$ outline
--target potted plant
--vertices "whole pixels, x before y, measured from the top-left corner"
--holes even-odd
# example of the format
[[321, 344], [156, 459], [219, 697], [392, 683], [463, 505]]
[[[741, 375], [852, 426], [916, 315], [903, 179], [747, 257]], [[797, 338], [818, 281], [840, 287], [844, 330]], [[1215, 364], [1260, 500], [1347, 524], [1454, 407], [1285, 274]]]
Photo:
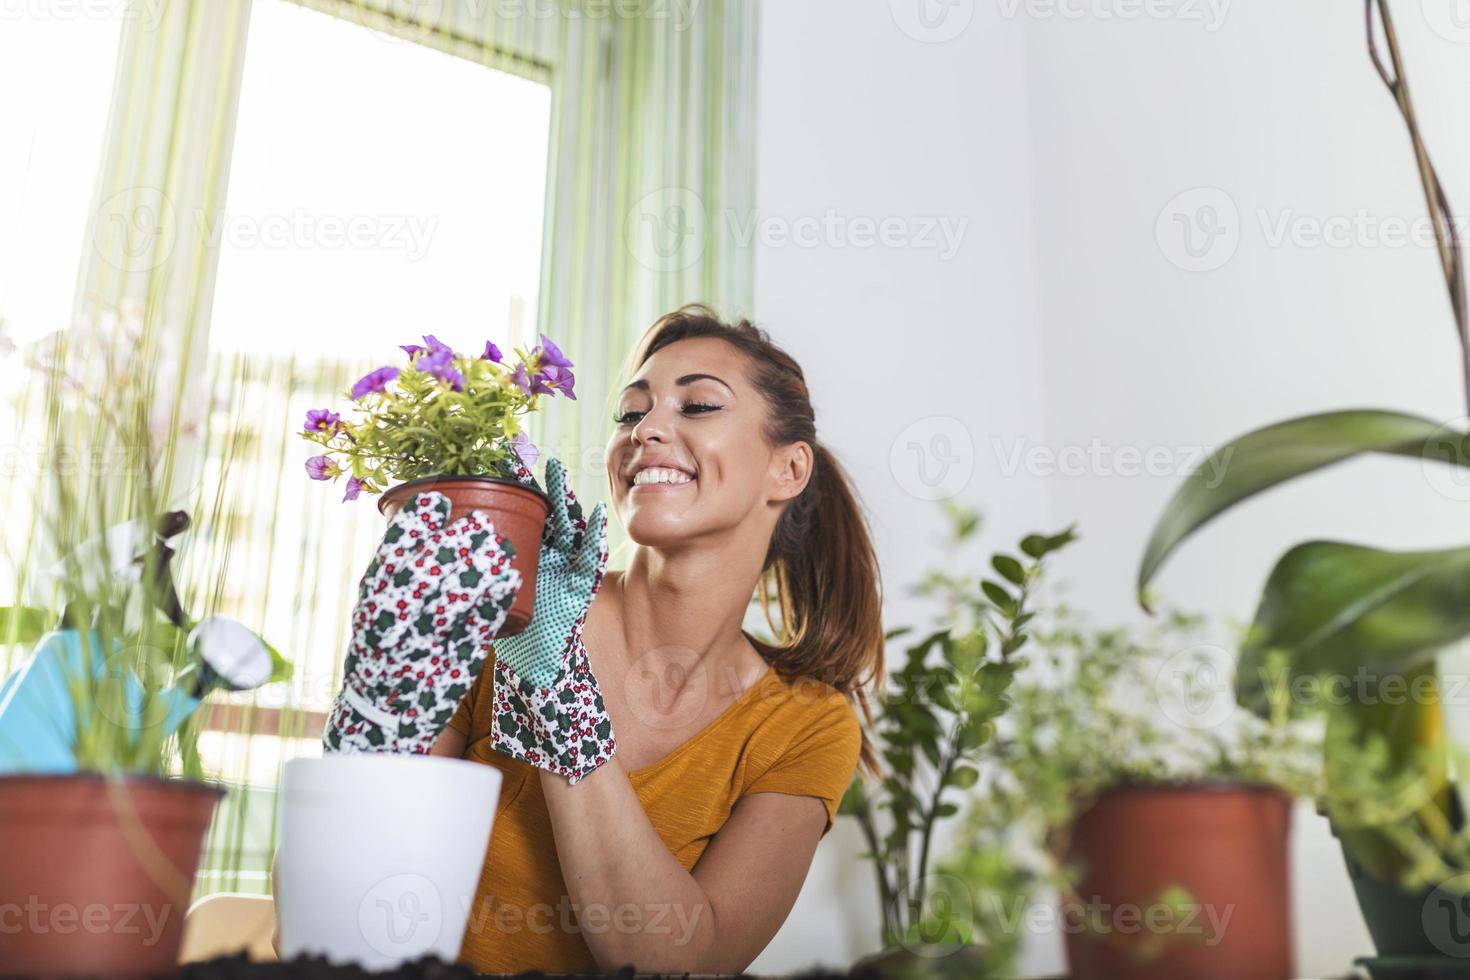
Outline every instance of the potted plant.
[[184, 613], [169, 568], [173, 541], [189, 524], [183, 512], [163, 513], [156, 479], [171, 466], [171, 451], [159, 458], [151, 451], [159, 354], [146, 335], [141, 350], [121, 349], [107, 337], [103, 370], [63, 334], [45, 352], [47, 451], [54, 460], [81, 460], [80, 466], [48, 466], [33, 523], [33, 539], [62, 556], [55, 568], [23, 566], [21, 580], [37, 588], [38, 598], [0, 611], [0, 632], [7, 644], [37, 642], [36, 652], [0, 685], [0, 895], [23, 904], [21, 928], [5, 930], [3, 969], [26, 975], [153, 975], [173, 970], [205, 832], [224, 789], [203, 781], [191, 713], [212, 689], [253, 687], [281, 675], [286, 666], [257, 636], [237, 623], [214, 616], [195, 621]]
[[[863, 775], [854, 778], [839, 811], [857, 820], [868, 846], [881, 903], [883, 951], [865, 962], [885, 975], [976, 975], [993, 967], [988, 951], [972, 944], [967, 922], [949, 913], [953, 897], [929, 868], [936, 827], [959, 811], [958, 794], [975, 786], [981, 774], [974, 764], [1010, 702], [1006, 692], [1027, 660], [1019, 654], [1029, 641], [1028, 625], [1035, 614], [1030, 603], [1047, 556], [1076, 540], [1072, 529], [1053, 535], [1030, 534], [1021, 541], [1018, 555], [999, 553], [990, 558], [994, 578], [956, 570], [952, 564], [930, 573], [917, 588], [918, 593], [943, 600], [945, 626], [907, 648], [904, 666], [890, 676], [894, 688], [882, 696], [874, 733], [886, 772], [871, 786]], [[980, 518], [964, 508], [950, 507], [952, 546], [945, 552], [955, 555], [975, 538]], [[903, 627], [886, 634], [893, 640], [912, 631]]]
[[361, 494], [380, 495], [379, 510], [390, 520], [412, 493], [433, 490], [449, 496], [456, 518], [475, 510], [484, 511], [513, 545], [512, 565], [521, 573], [522, 588], [498, 635], [508, 637], [524, 629], [532, 616], [539, 544], [550, 502], [528, 474], [539, 453], [523, 429], [525, 416], [540, 407], [542, 396], [558, 394], [575, 399], [573, 365], [547, 336], [531, 350], [515, 349], [516, 365], [510, 366], [495, 343], [487, 341], [480, 355], [459, 354], [430, 334], [421, 343], [401, 346], [408, 358], [406, 366], [380, 366], [357, 380], [347, 393], [357, 417], [352, 421], [327, 408], [309, 411], [301, 436], [324, 449], [305, 463], [310, 478], [333, 482], [346, 475], [344, 501], [356, 500]]
[[[1270, 572], [1240, 657], [1236, 691], [1240, 703], [1262, 714], [1272, 709], [1273, 692], [1285, 692], [1293, 710], [1326, 718], [1326, 789], [1322, 804], [1340, 838], [1367, 925], [1381, 956], [1434, 956], [1468, 953], [1461, 899], [1470, 884], [1470, 855], [1462, 831], [1464, 809], [1454, 789], [1435, 661], [1470, 634], [1470, 546], [1399, 553], [1347, 542], [1312, 541], [1287, 550]], [[1168, 557], [1193, 533], [1238, 503], [1280, 484], [1358, 456], [1377, 454], [1411, 459], [1432, 478], [1440, 467], [1470, 467], [1470, 437], [1462, 423], [1447, 424], [1396, 411], [1363, 409], [1307, 415], [1255, 430], [1220, 449], [1181, 487], [1159, 518], [1145, 551], [1138, 576], [1139, 601], [1147, 607], [1149, 586]], [[1420, 135], [1392, 20], [1385, 0], [1367, 0], [1370, 57], [1406, 122], [1433, 224], [1461, 353], [1461, 368], [1470, 405], [1470, 311], [1467, 307], [1462, 248], [1443, 188]], [[1375, 39], [1375, 8], [1389, 57], [1385, 63]], [[1449, 891], [1444, 902], [1430, 902], [1440, 888]]]
[[[1063, 611], [1056, 624], [1038, 631], [1032, 666], [1012, 689], [1013, 706], [978, 760], [988, 779], [968, 810], [942, 872], [968, 889], [975, 932], [1006, 969], [1013, 965], [1025, 923], [1063, 933], [1072, 978], [1292, 976], [1286, 837], [1292, 799], [1317, 789], [1316, 743], [1301, 727], [1232, 712], [1233, 702], [1207, 682], [1227, 668], [1220, 649], [1200, 641], [1201, 620], [1177, 613], [1143, 635], [1127, 629], [1086, 630]], [[1046, 889], [1058, 893], [1058, 906], [1031, 907]]]

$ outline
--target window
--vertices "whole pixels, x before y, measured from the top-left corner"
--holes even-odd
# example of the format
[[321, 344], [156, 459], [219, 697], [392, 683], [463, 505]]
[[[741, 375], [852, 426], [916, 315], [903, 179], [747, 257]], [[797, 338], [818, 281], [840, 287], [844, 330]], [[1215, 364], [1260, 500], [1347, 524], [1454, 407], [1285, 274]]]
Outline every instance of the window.
[[217, 609], [255, 625], [297, 668], [292, 682], [225, 699], [205, 716], [199, 753], [207, 773], [233, 785], [216, 818], [201, 875], [202, 890], [264, 890], [273, 832], [274, 790], [281, 764], [292, 757], [319, 754], [323, 716], [335, 695], [357, 581], [384, 526], [370, 498], [344, 505], [341, 486], [310, 483], [302, 466], [314, 447], [297, 437], [308, 407], [341, 406], [345, 389], [367, 369], [403, 357], [397, 346], [430, 332], [460, 349], [478, 350], [488, 338], [505, 348], [534, 339], [551, 96], [545, 86], [280, 0], [254, 0], [225, 212], [209, 231], [220, 246], [209, 336], [216, 393], [205, 479], [224, 481], [234, 511], [231, 526], [214, 531], [225, 547], [204, 560], [229, 566], [214, 596]]

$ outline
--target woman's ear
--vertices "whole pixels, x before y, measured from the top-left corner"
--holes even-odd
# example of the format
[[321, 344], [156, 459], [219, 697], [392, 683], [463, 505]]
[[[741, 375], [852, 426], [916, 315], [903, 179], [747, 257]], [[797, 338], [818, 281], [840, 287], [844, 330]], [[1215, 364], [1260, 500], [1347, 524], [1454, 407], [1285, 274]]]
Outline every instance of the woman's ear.
[[802, 440], [779, 448], [773, 456], [772, 466], [775, 488], [772, 498], [772, 502], [783, 502], [794, 499], [802, 493], [810, 479], [814, 464], [814, 454], [810, 445]]

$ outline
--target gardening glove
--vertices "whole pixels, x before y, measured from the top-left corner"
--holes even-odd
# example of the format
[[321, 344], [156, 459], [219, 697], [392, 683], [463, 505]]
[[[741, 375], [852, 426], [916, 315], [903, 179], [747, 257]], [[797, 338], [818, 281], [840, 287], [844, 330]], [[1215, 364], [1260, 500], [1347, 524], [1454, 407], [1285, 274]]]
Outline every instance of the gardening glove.
[[[564, 465], [554, 458], [546, 464], [546, 491], [552, 502], [541, 544], [533, 615], [527, 628], [517, 635], [496, 640], [493, 674], [494, 705], [491, 746], [503, 753], [576, 782], [607, 761], [616, 749], [610, 721], [581, 636], [592, 599], [599, 589], [607, 561], [605, 506], [599, 502], [588, 519], [567, 483]], [[531, 482], [528, 470], [518, 468], [522, 481]]]
[[451, 503], [445, 495], [430, 491], [414, 495], [393, 518], [359, 585], [359, 598], [352, 615], [352, 635], [344, 667], [343, 685], [330, 713], [324, 737], [325, 750], [426, 754], [485, 664], [491, 640], [511, 608], [521, 584], [520, 573], [510, 566], [513, 547], [479, 511], [450, 522]]

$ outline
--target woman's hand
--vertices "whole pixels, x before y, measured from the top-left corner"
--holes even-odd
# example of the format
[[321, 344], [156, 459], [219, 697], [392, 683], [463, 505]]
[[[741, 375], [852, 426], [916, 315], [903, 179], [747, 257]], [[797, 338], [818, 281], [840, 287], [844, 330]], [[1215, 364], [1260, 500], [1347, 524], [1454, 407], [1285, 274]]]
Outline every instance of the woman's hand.
[[433, 491], [416, 494], [396, 513], [359, 586], [359, 598], [352, 615], [352, 637], [344, 668], [344, 682], [330, 714], [324, 740], [325, 750], [427, 754], [488, 657], [490, 641], [502, 624], [520, 588], [520, 574], [510, 566], [510, 546], [478, 511], [450, 522], [450, 500]]
[[567, 482], [565, 468], [559, 460], [549, 459], [545, 470], [551, 508], [541, 545], [533, 617], [525, 632], [495, 642], [493, 748], [575, 783], [612, 757], [615, 747], [611, 724], [581, 636], [591, 601], [599, 589], [607, 560], [605, 505], [599, 503], [587, 519]]

